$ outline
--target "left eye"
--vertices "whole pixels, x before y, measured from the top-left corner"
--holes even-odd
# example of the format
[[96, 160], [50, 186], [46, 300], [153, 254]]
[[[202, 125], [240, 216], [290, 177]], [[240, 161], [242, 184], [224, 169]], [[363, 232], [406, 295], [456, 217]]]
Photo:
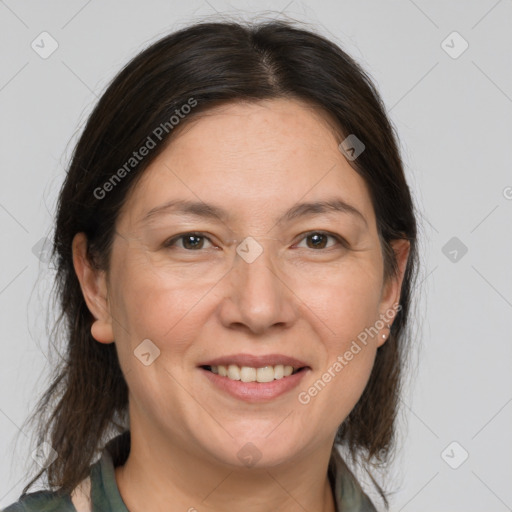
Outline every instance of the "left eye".
[[339, 237], [321, 231], [319, 232], [310, 232], [304, 236], [303, 241], [311, 240], [311, 245], [306, 242], [308, 248], [318, 249], [322, 249], [326, 248], [327, 239], [330, 238], [334, 240], [338, 243], [342, 242]]

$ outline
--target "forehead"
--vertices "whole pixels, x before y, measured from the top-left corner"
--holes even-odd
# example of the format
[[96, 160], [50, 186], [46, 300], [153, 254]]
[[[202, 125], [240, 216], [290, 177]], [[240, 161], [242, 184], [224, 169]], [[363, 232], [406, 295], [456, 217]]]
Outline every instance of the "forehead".
[[[308, 141], [308, 147], [325, 147], [336, 141], [339, 136], [335, 121], [327, 112], [316, 105], [297, 99], [276, 98], [276, 99], [246, 102], [237, 101], [218, 106], [201, 113], [185, 125], [177, 134], [171, 143], [175, 148], [175, 153], [186, 146], [200, 142], [204, 143], [195, 149], [209, 149], [214, 145], [221, 147], [226, 151], [222, 154], [223, 158], [237, 155], [236, 147], [243, 146], [245, 155], [248, 151], [257, 152], [263, 150], [276, 152], [278, 148], [283, 152], [300, 150], [299, 141]], [[287, 143], [280, 147], [283, 142]]]
[[373, 212], [365, 182], [350, 165], [338, 148], [341, 138], [336, 129], [333, 119], [321, 109], [301, 101], [285, 99], [275, 99], [249, 103], [235, 102], [211, 109], [183, 125], [160, 155], [150, 164], [132, 191], [124, 206], [134, 223], [151, 209], [172, 199], [188, 199], [222, 205], [226, 209], [234, 209], [242, 216], [260, 215], [271, 210], [277, 214], [280, 204], [284, 207], [300, 200], [314, 201], [337, 195], [364, 213], [368, 221], [372, 221]]

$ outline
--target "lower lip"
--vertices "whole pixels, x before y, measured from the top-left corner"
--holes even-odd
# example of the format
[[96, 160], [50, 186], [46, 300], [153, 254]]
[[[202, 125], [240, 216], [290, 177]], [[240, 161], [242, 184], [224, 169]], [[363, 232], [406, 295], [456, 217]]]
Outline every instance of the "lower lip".
[[302, 379], [309, 369], [305, 368], [295, 374], [265, 383], [253, 382], [244, 382], [230, 379], [211, 372], [203, 368], [199, 368], [212, 384], [236, 398], [250, 402], [265, 402], [276, 398], [288, 392], [297, 387]]

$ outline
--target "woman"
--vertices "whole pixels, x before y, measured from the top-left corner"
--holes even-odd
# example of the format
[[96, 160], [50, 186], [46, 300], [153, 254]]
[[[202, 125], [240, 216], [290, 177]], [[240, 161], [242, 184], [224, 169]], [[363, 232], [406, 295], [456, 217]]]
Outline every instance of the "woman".
[[[339, 447], [364, 468], [385, 463], [391, 453], [413, 282], [417, 270], [416, 220], [395, 137], [378, 94], [367, 75], [338, 46], [316, 34], [284, 22], [245, 26], [234, 22], [196, 24], [159, 40], [132, 60], [111, 83], [91, 115], [77, 145], [59, 199], [54, 244], [62, 319], [66, 320], [67, 356], [37, 408], [43, 468], [25, 487], [19, 501], [5, 510], [218, 511], [235, 505], [242, 510], [376, 511], [343, 459]], [[45, 472], [51, 489], [27, 494], [27, 489]], [[386, 504], [386, 493], [376, 484]]]

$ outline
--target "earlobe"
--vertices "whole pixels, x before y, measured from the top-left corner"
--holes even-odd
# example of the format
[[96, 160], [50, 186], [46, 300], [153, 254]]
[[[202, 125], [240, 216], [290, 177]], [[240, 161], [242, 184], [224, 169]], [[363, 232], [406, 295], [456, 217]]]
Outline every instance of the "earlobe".
[[91, 334], [98, 342], [105, 343], [110, 343], [114, 341], [112, 326], [112, 320], [108, 300], [108, 291], [105, 272], [94, 267], [87, 255], [87, 238], [85, 233], [77, 233], [74, 238], [72, 243], [73, 263], [77, 277], [80, 283], [83, 296], [89, 310], [95, 319], [91, 327]]

